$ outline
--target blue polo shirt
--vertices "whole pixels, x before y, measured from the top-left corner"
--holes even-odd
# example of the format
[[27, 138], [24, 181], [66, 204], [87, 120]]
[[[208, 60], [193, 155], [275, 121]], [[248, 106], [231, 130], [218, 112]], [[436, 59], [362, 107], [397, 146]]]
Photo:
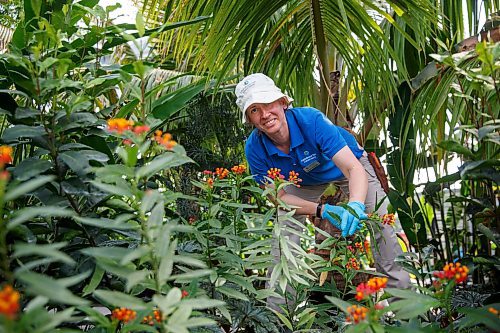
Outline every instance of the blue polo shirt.
[[298, 173], [303, 185], [315, 185], [324, 184], [344, 177], [340, 169], [333, 163], [332, 158], [343, 147], [348, 146], [358, 160], [362, 155], [364, 150], [360, 148], [352, 134], [344, 129], [333, 124], [325, 115], [315, 108], [307, 107], [289, 108], [285, 113], [289, 129], [291, 143], [288, 155], [278, 149], [266, 135], [255, 128], [246, 142], [245, 153], [252, 174], [257, 182], [266, 183], [265, 177], [269, 168], [279, 168], [284, 176], [288, 178], [289, 172], [293, 170]]

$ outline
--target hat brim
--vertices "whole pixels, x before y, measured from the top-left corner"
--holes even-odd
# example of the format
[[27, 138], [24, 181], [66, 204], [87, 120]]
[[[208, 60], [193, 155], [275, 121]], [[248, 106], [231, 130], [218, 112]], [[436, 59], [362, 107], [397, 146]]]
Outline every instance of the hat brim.
[[292, 103], [293, 99], [287, 95], [280, 92], [276, 92], [260, 92], [257, 94], [253, 94], [246, 102], [243, 109], [242, 116], [242, 123], [248, 123], [246, 115], [246, 111], [252, 104], [257, 103], [262, 103], [266, 104], [271, 103], [284, 97], [287, 99], [288, 105]]

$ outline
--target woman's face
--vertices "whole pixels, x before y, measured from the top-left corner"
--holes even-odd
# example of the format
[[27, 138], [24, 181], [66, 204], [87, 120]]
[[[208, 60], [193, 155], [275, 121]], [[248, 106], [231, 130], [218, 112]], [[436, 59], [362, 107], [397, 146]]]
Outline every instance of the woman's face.
[[287, 107], [286, 101], [282, 98], [270, 103], [256, 103], [252, 104], [247, 108], [246, 113], [248, 121], [254, 125], [258, 129], [268, 135], [274, 134], [280, 131], [286, 124], [286, 120], [284, 111]]

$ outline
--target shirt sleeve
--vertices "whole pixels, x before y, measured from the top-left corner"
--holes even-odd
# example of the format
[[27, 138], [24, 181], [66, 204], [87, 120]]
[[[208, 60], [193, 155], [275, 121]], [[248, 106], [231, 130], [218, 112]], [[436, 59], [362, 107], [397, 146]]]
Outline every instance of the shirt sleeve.
[[316, 141], [321, 151], [330, 159], [340, 150], [348, 144], [340, 133], [339, 128], [335, 125], [322, 113], [318, 112], [315, 123], [315, 130]]
[[260, 184], [265, 184], [266, 180], [263, 176], [267, 176], [267, 172], [269, 168], [266, 160], [263, 156], [259, 156], [259, 154], [257, 154], [255, 149], [253, 149], [251, 144], [247, 143], [245, 147], [245, 153], [247, 161], [249, 165], [250, 171], [255, 181]]

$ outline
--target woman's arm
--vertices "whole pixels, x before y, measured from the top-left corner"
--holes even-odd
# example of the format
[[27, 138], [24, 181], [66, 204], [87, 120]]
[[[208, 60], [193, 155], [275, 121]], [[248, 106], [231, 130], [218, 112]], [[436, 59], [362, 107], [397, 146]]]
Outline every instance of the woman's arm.
[[368, 189], [368, 180], [365, 169], [347, 146], [346, 146], [340, 150], [333, 156], [332, 160], [348, 180], [349, 186], [349, 202], [356, 201], [364, 203]]

